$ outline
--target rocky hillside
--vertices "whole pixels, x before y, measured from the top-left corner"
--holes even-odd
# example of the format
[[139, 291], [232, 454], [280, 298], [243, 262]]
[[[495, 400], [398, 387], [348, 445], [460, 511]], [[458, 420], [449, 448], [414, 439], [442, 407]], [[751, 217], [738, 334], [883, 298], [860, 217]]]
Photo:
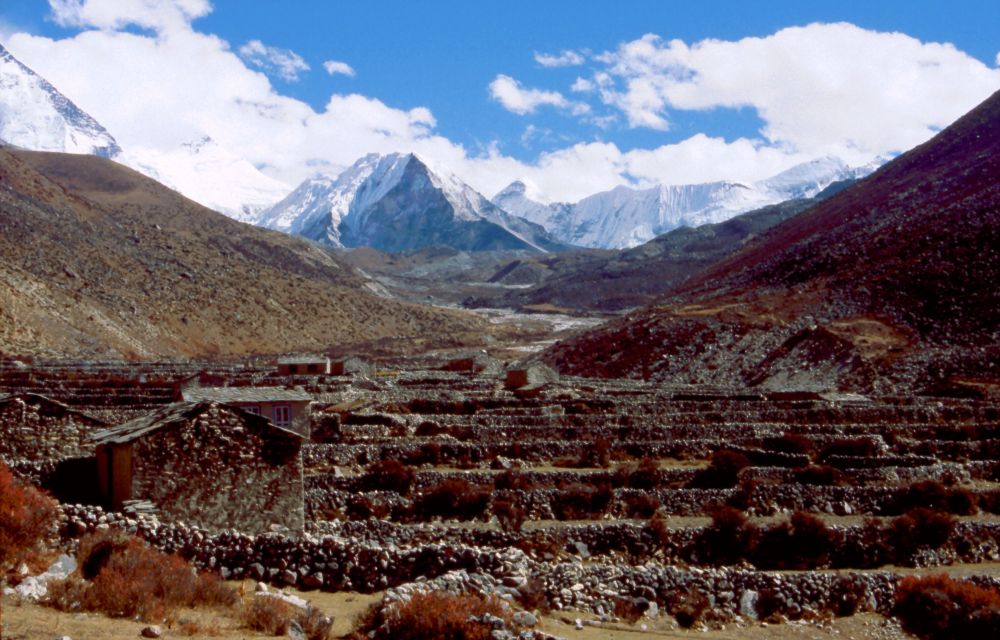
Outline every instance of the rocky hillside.
[[972, 393], [996, 382], [1000, 352], [1000, 204], [1000, 92], [929, 141], [893, 161], [866, 180], [773, 229], [735, 255], [698, 276], [658, 304], [611, 325], [552, 348], [544, 358], [567, 372], [601, 376], [624, 375], [666, 380], [761, 385], [766, 387], [933, 388]]
[[846, 187], [854, 181], [848, 180], [833, 184], [813, 198], [795, 199], [743, 214], [720, 223], [675, 229], [635, 248], [619, 251], [588, 250], [517, 259], [505, 265], [493, 275], [490, 281], [508, 288], [494, 288], [485, 295], [466, 300], [467, 307], [509, 307], [518, 308], [545, 305], [578, 311], [616, 312], [645, 305], [684, 282], [693, 275], [723, 259], [769, 228], [803, 211]]
[[102, 158], [17, 150], [0, 147], [0, 351], [15, 354], [90, 357], [222, 356], [320, 349], [354, 343], [399, 343], [418, 349], [421, 344], [453, 343], [482, 328], [479, 321], [467, 315], [401, 303], [375, 295], [372, 284], [324, 250], [305, 241], [238, 223], [204, 208], [136, 172]]

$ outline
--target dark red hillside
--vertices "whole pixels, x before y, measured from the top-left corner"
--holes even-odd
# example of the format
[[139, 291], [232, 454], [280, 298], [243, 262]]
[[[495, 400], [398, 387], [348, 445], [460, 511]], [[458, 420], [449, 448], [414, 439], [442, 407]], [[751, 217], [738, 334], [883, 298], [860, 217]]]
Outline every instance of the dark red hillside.
[[[995, 377], [990, 368], [997, 345], [1000, 320], [1000, 92], [929, 141], [903, 155], [866, 180], [770, 230], [745, 249], [694, 278], [659, 305], [571, 343], [557, 345], [545, 357], [566, 371], [604, 375], [642, 375], [688, 382], [759, 383], [772, 386], [842, 386], [866, 388], [889, 380], [917, 386], [938, 382], [940, 377]], [[830, 335], [847, 342], [850, 350], [815, 348], [809, 340], [828, 341]]]

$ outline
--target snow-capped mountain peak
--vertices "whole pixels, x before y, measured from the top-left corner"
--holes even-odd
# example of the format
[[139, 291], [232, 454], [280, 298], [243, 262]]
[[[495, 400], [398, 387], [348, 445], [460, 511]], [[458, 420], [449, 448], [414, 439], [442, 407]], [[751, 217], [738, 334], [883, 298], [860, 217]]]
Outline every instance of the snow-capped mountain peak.
[[97, 155], [104, 157], [115, 157], [122, 151], [114, 138], [92, 117], [81, 109], [48, 82], [18, 60], [0, 44], [0, 139], [17, 146], [35, 150]]
[[370, 154], [360, 159], [335, 178], [328, 176], [315, 176], [305, 181], [283, 200], [264, 212], [259, 223], [263, 226], [296, 234], [336, 247], [365, 245], [391, 251], [408, 250], [437, 244], [470, 250], [501, 248], [544, 250], [556, 246], [543, 228], [510, 215], [496, 206], [449, 171], [432, 165], [415, 155], [394, 153], [385, 155]]
[[558, 240], [572, 245], [602, 248], [626, 248], [636, 246], [680, 226], [692, 226], [721, 222], [734, 216], [754, 209], [790, 199], [811, 197], [834, 182], [863, 177], [878, 167], [881, 161], [861, 167], [850, 167], [836, 157], [824, 157], [797, 165], [770, 178], [750, 184], [728, 181], [689, 185], [661, 185], [644, 189], [621, 186], [587, 197], [574, 204], [544, 204], [530, 198], [523, 182], [517, 180], [494, 196], [493, 202], [505, 210], [542, 225]]

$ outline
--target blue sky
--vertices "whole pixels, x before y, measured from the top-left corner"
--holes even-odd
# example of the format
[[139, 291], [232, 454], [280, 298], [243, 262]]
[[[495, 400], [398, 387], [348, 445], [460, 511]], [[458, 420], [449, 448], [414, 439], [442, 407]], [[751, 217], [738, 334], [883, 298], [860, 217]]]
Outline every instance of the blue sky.
[[[913, 146], [999, 87], [1000, 1], [928, 2], [589, 2], [579, 1], [435, 2], [394, 1], [366, 2], [208, 0], [51, 0], [2, 0], [0, 30], [12, 51], [103, 122], [126, 145], [166, 148], [203, 131], [276, 178], [292, 183], [315, 166], [334, 173], [364, 151], [414, 150], [450, 167], [486, 193], [513, 177], [528, 177], [548, 199], [568, 199], [614, 185], [716, 179], [729, 170], [738, 179], [755, 179], [808, 158], [833, 153], [853, 162]], [[328, 150], [303, 142], [296, 151], [278, 146], [290, 137], [287, 121], [274, 126], [272, 146], [246, 136], [267, 136], [259, 121], [236, 126], [233, 114], [221, 105], [216, 119], [204, 116], [210, 105], [157, 127], [159, 138], [131, 124], [143, 109], [121, 107], [133, 101], [125, 86], [115, 91], [115, 65], [126, 67], [146, 52], [166, 83], [192, 71], [163, 62], [186, 56], [219, 56], [218, 74], [240, 60], [249, 74], [266, 74], [267, 89], [248, 76], [244, 87], [213, 99], [255, 105], [272, 114], [287, 111], [288, 122], [312, 116], [288, 100], [303, 103], [325, 123], [313, 128]], [[326, 72], [327, 61], [343, 63], [354, 75]], [[545, 66], [538, 60], [562, 55], [571, 66]], [[886, 97], [869, 98], [881, 89], [880, 71], [886, 76]], [[828, 101], [829, 112], [799, 115]], [[358, 98], [330, 108], [331, 96]], [[176, 92], [198, 91], [186, 77]], [[747, 66], [737, 77], [726, 76], [737, 62]], [[855, 131], [851, 127], [869, 114], [873, 121]], [[112, 86], [103, 102], [94, 86]], [[840, 85], [812, 80], [844, 76]], [[169, 108], [146, 118], [169, 118]], [[349, 121], [363, 123], [364, 131], [348, 128]], [[190, 53], [177, 43], [189, 39]], [[895, 136], [881, 130], [898, 125]]]

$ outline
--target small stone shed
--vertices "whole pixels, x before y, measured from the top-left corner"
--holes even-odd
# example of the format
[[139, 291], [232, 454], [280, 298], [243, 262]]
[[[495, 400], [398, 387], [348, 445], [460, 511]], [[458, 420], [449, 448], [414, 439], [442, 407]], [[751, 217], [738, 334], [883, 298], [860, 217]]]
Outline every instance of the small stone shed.
[[195, 403], [174, 403], [148, 415], [93, 434], [99, 490], [107, 507], [119, 510], [124, 501], [141, 499], [151, 501], [163, 517], [198, 525], [213, 530], [232, 528], [251, 534], [266, 532], [278, 527], [300, 532], [304, 526], [304, 489], [300, 434], [276, 426], [267, 418], [213, 402], [204, 401]]
[[286, 356], [278, 358], [277, 363], [277, 371], [279, 375], [287, 376], [290, 375], [329, 375], [331, 372], [331, 363], [330, 358], [321, 356], [308, 356], [299, 355], [295, 356]]
[[16, 461], [52, 461], [93, 455], [94, 445], [87, 440], [90, 433], [108, 426], [105, 422], [70, 408], [59, 402], [38, 394], [25, 393], [14, 395], [0, 396], [0, 458], [9, 463]]
[[190, 386], [180, 389], [178, 400], [186, 402], [210, 401], [239, 408], [249, 413], [259, 415], [271, 421], [275, 426], [294, 431], [305, 437], [309, 437], [311, 416], [312, 396], [303, 390], [280, 387], [212, 387]]

